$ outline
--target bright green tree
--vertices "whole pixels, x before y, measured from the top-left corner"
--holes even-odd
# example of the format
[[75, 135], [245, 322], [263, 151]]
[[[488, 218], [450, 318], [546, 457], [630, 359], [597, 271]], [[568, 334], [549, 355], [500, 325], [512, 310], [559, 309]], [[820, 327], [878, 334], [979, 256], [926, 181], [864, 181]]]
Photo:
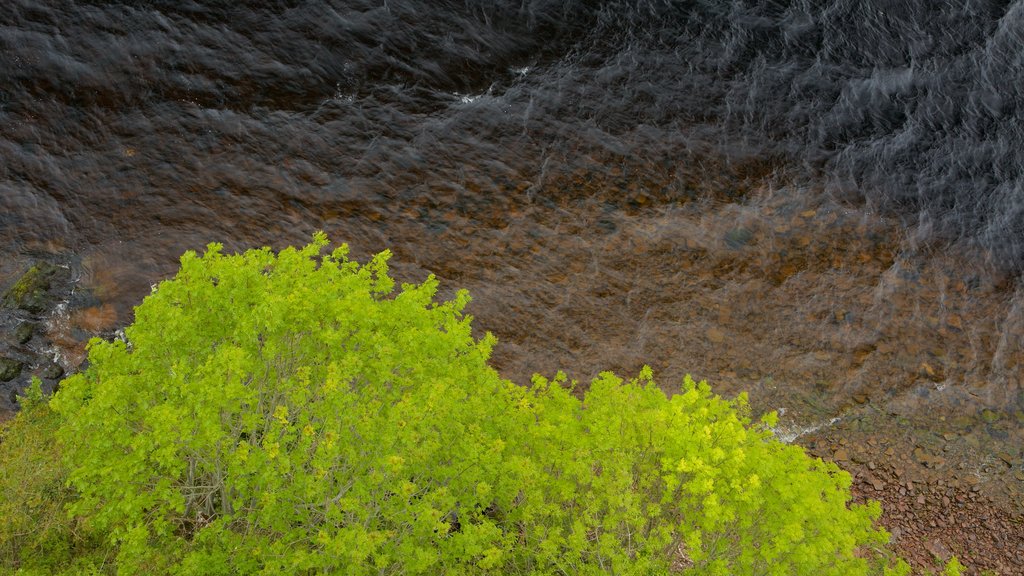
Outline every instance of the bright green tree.
[[743, 397], [726, 402], [687, 378], [683, 392], [668, 399], [655, 384], [648, 368], [628, 383], [607, 372], [595, 380], [580, 400], [562, 376], [520, 387], [501, 379], [487, 363], [494, 338], [473, 339], [463, 291], [447, 302], [436, 302], [436, 279], [394, 290], [384, 251], [363, 267], [347, 258], [345, 246], [321, 257], [328, 240], [320, 233], [309, 246], [275, 254], [267, 249], [226, 256], [215, 243], [203, 256], [185, 253], [178, 276], [160, 284], [139, 308], [123, 340], [90, 342], [88, 369], [66, 380], [50, 405], [61, 417], [58, 437], [74, 499], [68, 510], [107, 538], [120, 574], [575, 574], [856, 575], [891, 571], [876, 553], [888, 536], [874, 525], [880, 506], [850, 504], [850, 475], [772, 437], [773, 415], [751, 423]]

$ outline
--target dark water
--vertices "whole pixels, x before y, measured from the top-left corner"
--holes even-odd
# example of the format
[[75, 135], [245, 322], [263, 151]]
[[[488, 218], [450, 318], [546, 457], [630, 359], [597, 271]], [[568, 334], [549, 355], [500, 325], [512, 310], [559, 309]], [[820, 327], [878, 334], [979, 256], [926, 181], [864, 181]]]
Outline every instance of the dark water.
[[[971, 0], [956, 2], [832, 1], [746, 2], [400, 1], [300, 2], [109, 2], [12, 0], [0, 16], [0, 239], [9, 252], [22, 253], [54, 240], [80, 253], [116, 241], [142, 242], [155, 260], [207, 238], [234, 238], [245, 246], [321, 226], [347, 207], [451, 188], [474, 197], [523, 194], [508, 183], [533, 182], [588, 157], [630, 164], [641, 158], [672, 174], [663, 197], [686, 196], [685, 158], [710, 150], [739, 163], [752, 157], [826, 184], [826, 192], [898, 215], [925, 241], [960, 240], [978, 244], [995, 267], [1016, 271], [1024, 264], [1024, 230], [1022, 89], [1024, 82], [1024, 3]], [[282, 211], [296, 219], [281, 223]]]

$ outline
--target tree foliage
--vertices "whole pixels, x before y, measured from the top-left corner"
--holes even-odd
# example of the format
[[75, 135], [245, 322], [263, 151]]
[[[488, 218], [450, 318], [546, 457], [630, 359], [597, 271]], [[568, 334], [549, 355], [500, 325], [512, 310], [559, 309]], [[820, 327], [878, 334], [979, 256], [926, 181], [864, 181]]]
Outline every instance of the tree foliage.
[[772, 437], [773, 415], [752, 423], [743, 396], [729, 402], [713, 395], [706, 384], [686, 380], [683, 392], [669, 398], [656, 386], [649, 368], [628, 382], [604, 372], [580, 398], [562, 375], [521, 387], [504, 380], [487, 364], [493, 337], [473, 338], [465, 291], [438, 303], [435, 278], [394, 291], [385, 251], [363, 266], [348, 259], [345, 246], [322, 256], [328, 240], [320, 233], [309, 246], [275, 254], [267, 249], [226, 256], [215, 243], [201, 256], [185, 253], [178, 276], [160, 284], [139, 308], [123, 340], [90, 342], [88, 370], [67, 379], [49, 404], [59, 417], [58, 438], [72, 498], [68, 512], [106, 540], [119, 574], [651, 574], [677, 572], [702, 575], [783, 574], [849, 575], [903, 571], [906, 565], [890, 567], [876, 553], [888, 536], [874, 525], [880, 506], [850, 504], [850, 475]]
[[58, 417], [44, 401], [39, 379], [34, 380], [24, 396], [18, 398], [21, 410], [16, 418], [0, 426], [0, 573], [18, 569], [20, 574], [36, 574], [48, 576], [59, 573], [76, 574], [88, 572], [90, 565], [101, 565], [104, 559], [96, 554], [104, 548], [80, 519], [68, 517], [63, 508], [74, 499], [74, 492], [65, 485], [66, 469], [61, 462], [61, 455], [54, 438], [59, 422]]

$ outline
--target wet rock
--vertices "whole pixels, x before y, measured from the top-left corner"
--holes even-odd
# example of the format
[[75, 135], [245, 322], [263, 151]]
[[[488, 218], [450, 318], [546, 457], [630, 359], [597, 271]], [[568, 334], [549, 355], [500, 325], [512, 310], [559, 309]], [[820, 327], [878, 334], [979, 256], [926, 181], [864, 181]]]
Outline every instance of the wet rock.
[[46, 311], [48, 303], [47, 293], [50, 288], [53, 277], [57, 271], [57, 267], [45, 262], [34, 265], [11, 286], [5, 294], [3, 299], [4, 305], [24, 310], [34, 314], [40, 314]]
[[953, 329], [958, 330], [962, 330], [963, 326], [962, 319], [957, 315], [953, 314], [946, 318], [946, 325]]
[[1011, 467], [1015, 465], [1016, 460], [1010, 453], [1003, 451], [1005, 452], [998, 452], [996, 455], [999, 459], [1003, 461], [1006, 465]]
[[955, 416], [952, 421], [952, 425], [956, 428], [960, 430], [967, 430], [971, 428], [974, 424], [973, 418], [967, 415]]
[[991, 426], [987, 426], [986, 431], [989, 437], [999, 441], [1004, 441], [1008, 440], [1009, 436], [1009, 432], [1005, 430], [998, 427]]
[[933, 454], [919, 447], [914, 450], [913, 455], [914, 459], [919, 463], [927, 467], [932, 469], [943, 466], [945, 463], [945, 459], [941, 456]]
[[598, 229], [606, 233], [611, 233], [616, 231], [618, 226], [614, 221], [608, 218], [600, 218], [596, 223]]
[[0, 357], [0, 382], [6, 382], [14, 379], [20, 374], [24, 366], [22, 362], [10, 358]]
[[43, 378], [54, 380], [59, 379], [63, 376], [65, 372], [63, 368], [59, 364], [55, 363], [51, 363], [42, 370], [40, 374]]
[[23, 322], [17, 326], [13, 333], [15, 341], [20, 345], [24, 345], [30, 341], [36, 329], [34, 324], [27, 322]]
[[941, 382], [946, 378], [941, 368], [935, 367], [926, 362], [921, 362], [919, 374], [934, 382]]

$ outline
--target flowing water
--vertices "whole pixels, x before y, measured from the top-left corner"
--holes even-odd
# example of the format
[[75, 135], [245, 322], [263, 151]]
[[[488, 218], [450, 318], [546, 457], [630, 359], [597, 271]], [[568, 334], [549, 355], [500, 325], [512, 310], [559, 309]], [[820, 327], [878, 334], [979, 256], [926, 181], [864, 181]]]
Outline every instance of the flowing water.
[[65, 370], [79, 364], [85, 339], [123, 326], [151, 285], [174, 272], [179, 253], [219, 240], [230, 249], [303, 243], [320, 228], [361, 257], [391, 247], [398, 275], [412, 281], [434, 272], [448, 289], [470, 288], [477, 327], [500, 337], [494, 363], [516, 381], [561, 369], [584, 381], [603, 368], [629, 373], [649, 362], [670, 391], [685, 372], [709, 379], [722, 394], [749, 390], [754, 409], [783, 409], [786, 437], [837, 426], [845, 435], [897, 435], [930, 472], [971, 476], [1019, 496], [1024, 419], [1021, 377], [1024, 296], [1014, 280], [1024, 267], [1024, 1], [895, 2], [890, 0], [692, 1], [465, 0], [223, 1], [7, 0], [0, 14], [0, 246], [0, 280], [7, 287], [35, 261], [53, 262], [67, 272], [65, 301], [44, 315], [45, 337], [5, 347], [29, 367], [7, 387], [18, 390], [51, 353]]

